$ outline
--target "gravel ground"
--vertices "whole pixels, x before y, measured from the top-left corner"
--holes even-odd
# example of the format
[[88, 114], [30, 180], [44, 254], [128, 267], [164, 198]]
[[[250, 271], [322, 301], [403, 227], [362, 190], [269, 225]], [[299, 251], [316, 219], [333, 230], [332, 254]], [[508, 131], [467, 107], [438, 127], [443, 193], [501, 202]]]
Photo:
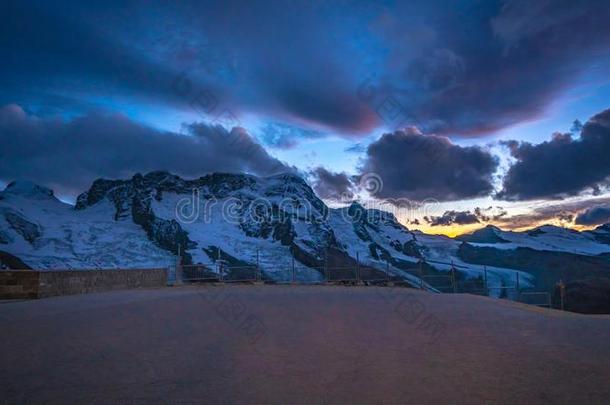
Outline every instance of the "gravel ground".
[[610, 403], [610, 316], [580, 315], [536, 308], [506, 301], [467, 295], [441, 295], [400, 288], [378, 287], [227, 285], [122, 291], [0, 304], [0, 388], [6, 403], [291, 403]]

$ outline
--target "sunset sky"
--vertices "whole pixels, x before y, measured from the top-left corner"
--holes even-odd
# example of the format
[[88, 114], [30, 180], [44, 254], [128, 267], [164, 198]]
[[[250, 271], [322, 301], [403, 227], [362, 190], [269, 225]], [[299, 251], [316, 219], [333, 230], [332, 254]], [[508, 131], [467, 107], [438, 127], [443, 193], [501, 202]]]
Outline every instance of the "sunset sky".
[[263, 176], [285, 171], [302, 174], [329, 205], [338, 206], [356, 199], [367, 205], [392, 210], [408, 228], [454, 236], [492, 223], [504, 229], [525, 229], [546, 223], [585, 229], [610, 221], [610, 8], [605, 1], [535, 1], [517, 0], [376, 2], [342, 1], [199, 2], [109, 1], [93, 5], [80, 1], [8, 1], [0, 4], [0, 187], [15, 179], [27, 179], [52, 188], [69, 203], [97, 177], [124, 178], [140, 172], [164, 169], [191, 179], [214, 171], [245, 172]]

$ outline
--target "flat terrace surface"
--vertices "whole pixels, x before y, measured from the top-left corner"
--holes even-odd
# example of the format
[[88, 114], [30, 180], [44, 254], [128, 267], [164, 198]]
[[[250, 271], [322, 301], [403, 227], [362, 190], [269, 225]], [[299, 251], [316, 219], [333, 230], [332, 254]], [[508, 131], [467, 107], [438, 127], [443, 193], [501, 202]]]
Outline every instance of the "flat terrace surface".
[[375, 287], [228, 285], [121, 291], [0, 304], [0, 395], [7, 403], [117, 403], [439, 403], [606, 403], [610, 402], [610, 316], [588, 316], [545, 310], [505, 301], [467, 295], [441, 295], [399, 288]]

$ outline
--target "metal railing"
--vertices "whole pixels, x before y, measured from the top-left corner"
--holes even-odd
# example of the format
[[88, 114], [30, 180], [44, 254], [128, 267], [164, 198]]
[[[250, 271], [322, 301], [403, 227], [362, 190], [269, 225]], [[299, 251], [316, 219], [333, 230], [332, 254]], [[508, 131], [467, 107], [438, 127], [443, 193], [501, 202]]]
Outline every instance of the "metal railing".
[[407, 283], [414, 287], [444, 293], [469, 293], [490, 296], [492, 291], [501, 291], [495, 296], [537, 306], [552, 308], [551, 293], [542, 291], [532, 291], [529, 287], [521, 288], [519, 280], [519, 272], [515, 270], [515, 281], [513, 285], [489, 286], [487, 280], [487, 270], [485, 266], [483, 279], [467, 279], [458, 280], [457, 269], [463, 266], [437, 261], [429, 261], [436, 263], [450, 265], [450, 269], [446, 273], [435, 269], [434, 274], [427, 274], [424, 270], [425, 261], [421, 260], [413, 269], [399, 271], [412, 275], [415, 279], [406, 279], [394, 270], [391, 274], [389, 263], [386, 262], [385, 269], [379, 269], [379, 263], [362, 263], [358, 261], [352, 266], [305, 266], [309, 269], [318, 271], [321, 275], [320, 279], [304, 279], [297, 276], [302, 269], [297, 270], [293, 259], [291, 267], [275, 268], [272, 272], [266, 273], [257, 265], [250, 265], [232, 266], [221, 260], [217, 261], [213, 269], [204, 265], [177, 265], [173, 270], [171, 265], [168, 274], [168, 285], [173, 285], [173, 279], [170, 284], [170, 277], [187, 282], [219, 282], [228, 283], [249, 282], [264, 282], [278, 284], [356, 284]]
[[[452, 292], [452, 293], [456, 292], [456, 286], [454, 278], [452, 275], [442, 275], [417, 275], [424, 281], [425, 281], [434, 288], [443, 292]], [[440, 280], [446, 283], [440, 284], [435, 280]]]
[[222, 279], [219, 273], [203, 265], [178, 265], [177, 268], [177, 278], [181, 278], [182, 281], [193, 282], [215, 281], [219, 281]]
[[220, 271], [221, 279], [225, 282], [254, 282], [262, 280], [260, 269], [256, 266], [226, 266], [222, 265], [224, 266], [220, 266]]

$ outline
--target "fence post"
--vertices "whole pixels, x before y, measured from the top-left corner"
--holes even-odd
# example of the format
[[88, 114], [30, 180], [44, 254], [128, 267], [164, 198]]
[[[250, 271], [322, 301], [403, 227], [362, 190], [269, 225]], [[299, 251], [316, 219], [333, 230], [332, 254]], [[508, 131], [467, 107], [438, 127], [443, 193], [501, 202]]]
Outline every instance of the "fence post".
[[423, 266], [424, 260], [422, 259], [420, 259], [420, 289], [424, 289], [423, 271]]
[[178, 244], [178, 254], [175, 269], [175, 274], [176, 284], [181, 284], [183, 279], [182, 263], [181, 258], [181, 244]]
[[176, 265], [172, 265], [170, 264], [167, 268], [167, 275], [166, 284], [167, 286], [171, 286], [173, 287], [176, 283]]
[[455, 268], [452, 260], [451, 265], [451, 275], [453, 291], [454, 294], [457, 293], [456, 279], [455, 274]]
[[559, 283], [560, 293], [560, 307], [562, 311], [564, 311], [564, 307], [565, 291], [565, 285], [561, 279]]
[[296, 282], [295, 271], [295, 260], [293, 255], [292, 258], [292, 283], [294, 284]]
[[328, 272], [328, 248], [327, 246], [325, 250], [324, 265], [324, 272], [327, 283], [330, 279]]
[[220, 248], [217, 247], [217, 261], [216, 261], [218, 268], [219, 279], [222, 283], [223, 279], [223, 269], [221, 257], [221, 253]]
[[386, 260], [386, 282], [389, 282], [389, 262], [390, 261]]
[[217, 266], [217, 271], [220, 276], [221, 268], [221, 257], [220, 250], [217, 246], [217, 258], [216, 262]]
[[356, 283], [359, 284], [360, 280], [360, 271], [359, 256], [359, 252], [356, 252]]
[[519, 278], [519, 274], [520, 273], [516, 272], [516, 293], [518, 298], [520, 297], [520, 293]]
[[256, 272], [255, 277], [256, 281], [260, 281], [261, 280], [261, 276], [259, 264], [259, 251], [257, 247], [256, 254]]
[[489, 296], [489, 292], [487, 278], [487, 269], [485, 264], [484, 266], [484, 289], [486, 296]]

